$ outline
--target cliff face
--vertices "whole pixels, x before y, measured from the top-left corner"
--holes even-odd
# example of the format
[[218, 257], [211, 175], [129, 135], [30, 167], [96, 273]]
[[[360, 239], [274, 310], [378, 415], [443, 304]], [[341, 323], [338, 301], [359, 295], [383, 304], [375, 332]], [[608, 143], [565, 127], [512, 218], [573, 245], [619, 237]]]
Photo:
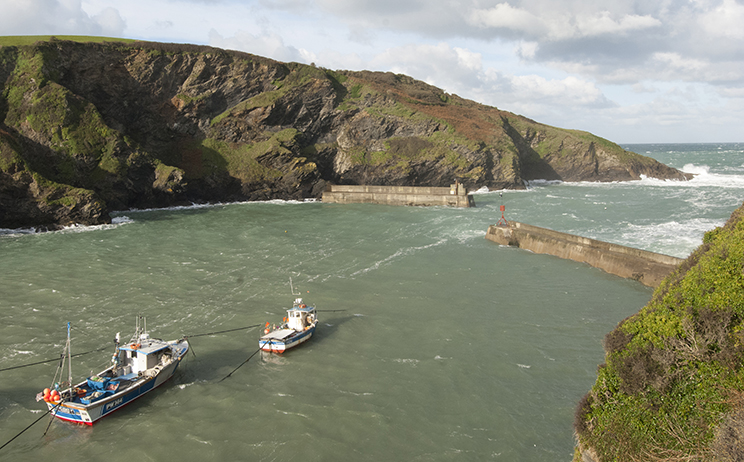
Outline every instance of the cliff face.
[[744, 414], [744, 270], [744, 205], [734, 212], [725, 226], [706, 233], [703, 244], [668, 277], [660, 285], [649, 304], [637, 314], [625, 320], [605, 338], [605, 363], [599, 367], [597, 381], [578, 406], [575, 423], [579, 449], [574, 460], [585, 462], [644, 460], [693, 461], [740, 461], [744, 452], [744, 434], [742, 423]]
[[108, 211], [139, 207], [155, 207], [194, 202], [319, 197], [326, 182], [353, 184], [447, 186], [456, 179], [469, 188], [523, 188], [525, 180], [541, 178], [571, 181], [610, 181], [637, 179], [642, 175], [685, 180], [685, 175], [649, 158], [634, 154], [591, 134], [553, 128], [507, 112], [468, 101], [402, 75], [366, 72], [335, 72], [293, 63], [286, 64], [251, 55], [204, 47], [150, 43], [79, 43], [54, 40], [25, 47], [0, 47], [0, 228], [102, 223], [109, 221]]

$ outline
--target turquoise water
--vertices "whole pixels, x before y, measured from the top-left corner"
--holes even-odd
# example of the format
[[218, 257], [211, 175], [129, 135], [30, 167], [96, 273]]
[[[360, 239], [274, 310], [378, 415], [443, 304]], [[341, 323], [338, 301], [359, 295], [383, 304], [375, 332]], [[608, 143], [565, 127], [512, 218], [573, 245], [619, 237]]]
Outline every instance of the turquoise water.
[[[219, 381], [257, 350], [258, 329], [192, 338], [190, 354], [170, 382], [89, 428], [54, 421], [45, 418], [0, 451], [2, 460], [204, 460], [519, 460], [542, 461], [571, 460], [573, 449], [572, 421], [576, 403], [595, 381], [597, 365], [603, 361], [602, 337], [621, 320], [639, 310], [651, 297], [651, 289], [577, 263], [499, 246], [484, 239], [486, 228], [500, 218], [499, 205], [506, 205], [506, 218], [682, 257], [699, 245], [704, 232], [723, 223], [744, 198], [744, 156], [740, 145], [633, 145], [631, 149], [699, 175], [687, 183], [652, 180], [607, 184], [533, 183], [528, 190], [478, 193], [474, 209], [392, 207], [367, 204], [345, 205], [310, 202], [267, 202], [117, 213], [114, 225], [40, 234], [6, 230], [0, 237], [0, 314], [0, 369], [57, 357], [64, 345], [67, 321], [72, 323], [73, 354], [111, 345], [116, 331], [129, 338], [137, 315], [146, 315], [151, 335], [165, 339], [280, 321], [292, 301], [289, 282], [320, 310], [321, 322], [313, 339], [282, 356], [260, 353], [224, 381]], [[46, 410], [33, 396], [50, 383], [57, 364], [52, 363], [0, 372], [0, 445], [13, 437]], [[79, 379], [104, 367], [111, 353], [107, 351], [75, 358], [72, 372]]]

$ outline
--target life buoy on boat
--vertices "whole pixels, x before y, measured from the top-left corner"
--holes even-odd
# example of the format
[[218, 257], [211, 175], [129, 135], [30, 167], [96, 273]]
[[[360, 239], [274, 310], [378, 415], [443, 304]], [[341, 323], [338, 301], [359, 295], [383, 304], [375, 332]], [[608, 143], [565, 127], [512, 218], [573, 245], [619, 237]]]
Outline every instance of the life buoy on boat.
[[139, 349], [141, 346], [141, 344], [134, 344], [134, 343], [129, 346], [133, 349]]
[[307, 307], [306, 306], [305, 304], [301, 304], [299, 307], [303, 309]]

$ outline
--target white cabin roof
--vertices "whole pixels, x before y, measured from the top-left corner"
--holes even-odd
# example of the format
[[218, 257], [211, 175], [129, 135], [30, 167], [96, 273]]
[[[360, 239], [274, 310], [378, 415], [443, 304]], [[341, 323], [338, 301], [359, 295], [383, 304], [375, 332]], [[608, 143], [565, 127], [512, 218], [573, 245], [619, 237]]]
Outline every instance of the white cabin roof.
[[[168, 343], [157, 341], [148, 340], [143, 343], [139, 344], [128, 344], [120, 346], [120, 350], [129, 351], [135, 351], [147, 355], [155, 353], [164, 349], [168, 347]], [[137, 349], [136, 345], [140, 345]]]

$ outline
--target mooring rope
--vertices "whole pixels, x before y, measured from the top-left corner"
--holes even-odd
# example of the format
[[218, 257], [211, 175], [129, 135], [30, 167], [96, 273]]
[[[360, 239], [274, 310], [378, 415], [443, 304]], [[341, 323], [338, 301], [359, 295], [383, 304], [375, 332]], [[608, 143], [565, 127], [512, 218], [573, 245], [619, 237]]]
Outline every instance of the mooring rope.
[[213, 335], [235, 331], [248, 329], [261, 326], [259, 325], [261, 324], [258, 324], [254, 325], [243, 327], [226, 330], [214, 332], [198, 334], [190, 335], [184, 335], [183, 337], [187, 339], [190, 338], [198, 337], [203, 336]]
[[260, 351], [261, 351], [261, 348], [260, 348], [252, 354], [236, 368], [226, 376], [219, 381], [218, 383], [223, 381], [228, 378], [241, 367], [245, 364], [254, 356]]
[[[55, 358], [51, 359], [32, 363], [26, 364], [0, 369], [0, 372], [3, 372], [9, 370], [21, 368], [36, 365], [57, 361], [61, 358]], [[110, 347], [106, 346], [101, 348], [82, 353], [75, 354], [70, 357], [76, 357], [88, 354], [95, 352], [101, 351]]]
[[0, 447], [0, 451], [1, 450], [10, 443], [27, 430], [37, 423], [48, 414], [52, 412], [52, 409], [48, 409], [45, 413], [40, 416], [39, 418], [29, 425]]

